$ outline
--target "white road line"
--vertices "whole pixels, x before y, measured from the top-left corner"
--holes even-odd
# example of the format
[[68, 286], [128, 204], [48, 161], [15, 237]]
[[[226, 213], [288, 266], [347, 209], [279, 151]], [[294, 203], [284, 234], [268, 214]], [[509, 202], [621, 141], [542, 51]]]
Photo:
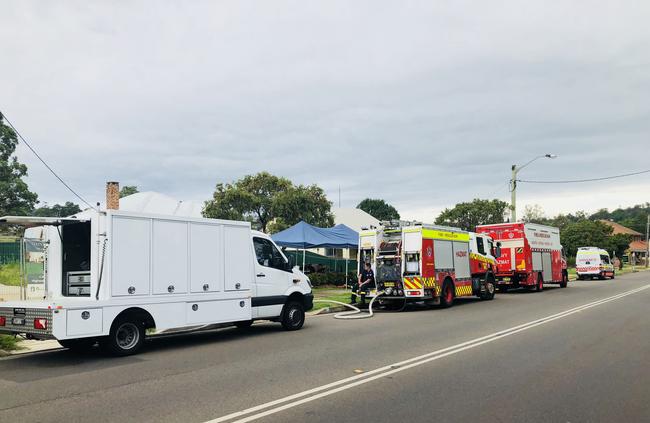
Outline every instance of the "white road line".
[[240, 423], [248, 422], [334, 394], [415, 367], [495, 341], [500, 339], [547, 323], [636, 293], [649, 288], [650, 284], [629, 291], [576, 307], [481, 337], [392, 364], [358, 375], [343, 379], [253, 407], [226, 415], [205, 423], [220, 423], [243, 417], [235, 422]]

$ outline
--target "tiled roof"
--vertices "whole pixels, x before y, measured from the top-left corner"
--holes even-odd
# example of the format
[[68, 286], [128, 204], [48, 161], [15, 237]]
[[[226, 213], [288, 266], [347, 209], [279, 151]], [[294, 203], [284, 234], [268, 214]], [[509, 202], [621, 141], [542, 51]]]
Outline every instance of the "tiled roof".
[[601, 220], [599, 221], [610, 226], [613, 228], [613, 234], [627, 234], [635, 236], [640, 236], [644, 235], [640, 233], [624, 226], [612, 221], [605, 220]]
[[629, 246], [630, 251], [637, 252], [646, 252], [647, 250], [647, 242], [645, 241], [634, 241], [630, 243], [630, 248]]

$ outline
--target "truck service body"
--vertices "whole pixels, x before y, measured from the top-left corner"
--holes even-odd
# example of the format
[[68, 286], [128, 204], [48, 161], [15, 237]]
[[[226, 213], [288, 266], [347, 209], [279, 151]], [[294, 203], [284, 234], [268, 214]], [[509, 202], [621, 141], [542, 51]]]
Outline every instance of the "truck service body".
[[71, 218], [3, 217], [0, 223], [35, 227], [42, 226], [46, 239], [44, 266], [45, 293], [43, 299], [35, 301], [0, 302], [0, 332], [24, 334], [35, 339], [57, 339], [65, 346], [82, 349], [98, 341], [114, 354], [123, 355], [135, 353], [141, 347], [145, 332], [157, 333], [204, 328], [214, 325], [236, 324], [245, 327], [257, 319], [280, 321], [286, 330], [299, 329], [304, 322], [304, 312], [312, 307], [313, 296], [308, 278], [290, 263], [268, 236], [252, 230], [248, 222], [155, 215], [112, 210], [104, 211], [87, 210]]
[[609, 254], [606, 250], [596, 247], [580, 247], [577, 252], [576, 257], [576, 272], [579, 280], [597, 278], [604, 279], [608, 277], [614, 280], [615, 276], [615, 270], [610, 258]]
[[488, 236], [475, 234], [455, 228], [415, 223], [388, 223], [377, 229], [360, 233], [360, 264], [370, 259], [375, 272], [376, 290], [369, 292], [370, 296], [383, 292], [380, 302], [421, 301], [448, 306], [452, 305], [454, 297], [475, 296], [485, 299], [493, 298], [495, 289], [494, 280], [495, 260], [493, 254], [492, 241]]
[[562, 287], [566, 287], [568, 280], [567, 266], [560, 240], [559, 228], [542, 225], [526, 223], [502, 223], [504, 224], [481, 225], [477, 227], [477, 232], [488, 235], [501, 245], [501, 255], [496, 262], [497, 271], [496, 273], [497, 283], [500, 290], [506, 290], [510, 287], [516, 288], [521, 286], [541, 291], [544, 284], [558, 284]]

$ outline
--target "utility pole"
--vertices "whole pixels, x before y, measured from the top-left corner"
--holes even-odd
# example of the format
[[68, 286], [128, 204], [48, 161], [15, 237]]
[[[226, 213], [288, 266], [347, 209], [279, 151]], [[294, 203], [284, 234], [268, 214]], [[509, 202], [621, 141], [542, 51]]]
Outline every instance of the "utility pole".
[[650, 233], [650, 214], [648, 214], [646, 228], [646, 248], [645, 267], [647, 268], [649, 267], [650, 255], [650, 241], [649, 237]]
[[516, 210], [516, 199], [517, 177], [518, 172], [535, 161], [541, 158], [548, 158], [553, 159], [558, 156], [554, 154], [545, 154], [534, 158], [521, 166], [517, 166], [515, 163], [511, 166], [512, 174], [510, 182], [511, 198], [511, 203], [510, 207], [511, 211], [511, 218], [510, 220], [512, 224], [517, 221]]
[[648, 268], [648, 263], [650, 260], [650, 239], [648, 239], [648, 235], [650, 235], [650, 214], [648, 214], [648, 221], [645, 225], [645, 267]]

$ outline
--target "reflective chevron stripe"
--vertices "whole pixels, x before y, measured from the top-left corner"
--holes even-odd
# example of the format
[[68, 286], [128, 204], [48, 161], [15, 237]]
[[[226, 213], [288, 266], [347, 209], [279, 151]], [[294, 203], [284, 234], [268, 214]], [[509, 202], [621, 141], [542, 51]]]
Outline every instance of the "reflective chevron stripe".
[[457, 297], [462, 296], [469, 296], [473, 295], [472, 285], [466, 285], [464, 286], [456, 286], [455, 289], [455, 293]]

